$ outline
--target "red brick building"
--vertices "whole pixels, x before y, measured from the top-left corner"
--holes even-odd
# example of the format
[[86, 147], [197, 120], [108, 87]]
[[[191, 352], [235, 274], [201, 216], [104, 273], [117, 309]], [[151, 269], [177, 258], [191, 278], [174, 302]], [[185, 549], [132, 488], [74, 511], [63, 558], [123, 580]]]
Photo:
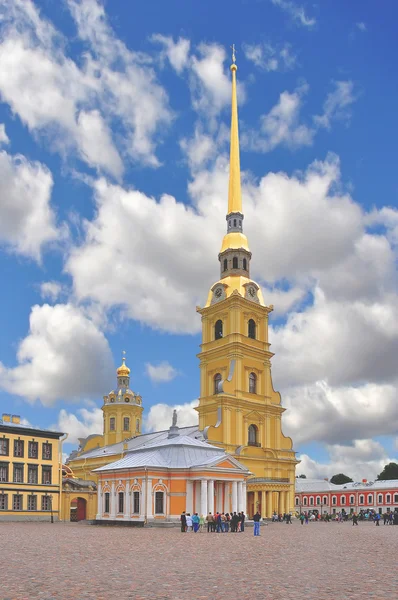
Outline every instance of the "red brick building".
[[333, 484], [326, 480], [304, 479], [296, 478], [295, 495], [295, 509], [300, 512], [311, 511], [315, 510], [321, 513], [337, 513], [343, 510], [347, 513], [365, 511], [372, 509], [381, 514], [387, 512], [398, 510], [398, 480], [370, 481], [355, 482], [338, 485]]

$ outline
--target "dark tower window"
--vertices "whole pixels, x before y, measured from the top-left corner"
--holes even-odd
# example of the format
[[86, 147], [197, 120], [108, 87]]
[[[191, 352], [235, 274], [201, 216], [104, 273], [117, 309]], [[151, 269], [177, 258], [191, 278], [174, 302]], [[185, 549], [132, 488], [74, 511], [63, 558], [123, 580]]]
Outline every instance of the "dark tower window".
[[140, 421], [138, 418], [136, 421], [136, 432], [138, 432], [139, 434], [140, 430]]
[[237, 225], [237, 221], [238, 220], [234, 219], [234, 227], [238, 226]]
[[110, 431], [115, 431], [116, 427], [116, 422], [114, 421], [116, 421], [114, 417], [111, 417], [110, 420]]
[[251, 318], [248, 322], [248, 337], [252, 339], [256, 339], [256, 324], [254, 320], [252, 319]]
[[221, 382], [222, 378], [220, 373], [217, 373], [214, 377], [214, 394], [220, 393], [219, 392], [219, 385]]
[[118, 497], [118, 513], [123, 513], [124, 511], [124, 494], [123, 492], [119, 492]]
[[224, 259], [223, 264], [223, 271], [226, 271], [228, 267], [228, 263], [227, 259]]
[[130, 421], [129, 417], [124, 417], [123, 422], [123, 427], [124, 431], [129, 431], [130, 427]]
[[246, 272], [247, 268], [247, 261], [245, 257], [243, 260], [243, 268]]
[[257, 446], [258, 444], [258, 431], [257, 426], [253, 424], [249, 426], [248, 431], [248, 445], [253, 446]]
[[256, 394], [257, 382], [257, 378], [256, 374], [252, 372], [249, 376], [249, 392], [253, 394]]
[[164, 493], [162, 492], [156, 492], [155, 495], [155, 514], [164, 514]]
[[238, 259], [237, 257], [233, 257], [233, 269], [238, 269]]
[[215, 340], [220, 339], [223, 337], [223, 324], [222, 320], [217, 320], [215, 324]]

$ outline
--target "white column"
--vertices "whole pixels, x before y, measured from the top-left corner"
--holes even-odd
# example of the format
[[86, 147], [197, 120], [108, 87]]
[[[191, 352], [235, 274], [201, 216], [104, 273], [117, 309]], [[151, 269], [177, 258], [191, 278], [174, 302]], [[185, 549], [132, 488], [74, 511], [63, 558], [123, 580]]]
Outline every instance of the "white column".
[[238, 510], [237, 505], [237, 483], [238, 482], [234, 481], [232, 483], [232, 511], [235, 512]]
[[208, 483], [208, 489], [207, 498], [208, 502], [207, 513], [211, 512], [213, 515], [214, 509], [214, 480], [209, 480]]
[[110, 497], [110, 513], [109, 518], [111, 519], [115, 519], [116, 515], [116, 496], [115, 485], [114, 480], [112, 483]]
[[207, 484], [208, 484], [207, 480], [202, 479], [201, 484], [201, 501], [200, 514], [206, 516], [207, 512], [208, 499], [207, 496]]
[[247, 490], [246, 481], [244, 481], [242, 486], [243, 502], [243, 507], [242, 509], [246, 516], [247, 508]]
[[130, 517], [130, 504], [131, 492], [130, 487], [128, 483], [126, 483], [125, 499], [124, 514], [124, 520], [128, 520]]
[[193, 481], [189, 480], [187, 480], [186, 485], [186, 513], [190, 513], [192, 516], [193, 510]]
[[228, 481], [224, 483], [224, 512], [232, 513], [231, 512], [231, 483], [232, 482]]
[[197, 512], [199, 515], [201, 500], [201, 493], [200, 482], [199, 480], [195, 480], [195, 486], [194, 484], [195, 494], [194, 492], [195, 499], [194, 508], [194, 512]]
[[238, 510], [239, 512], [243, 510], [243, 482], [241, 481], [240, 480], [237, 484], [237, 498]]
[[96, 520], [102, 519], [102, 503], [103, 497], [102, 486], [101, 482], [98, 482], [97, 489], [97, 511]]
[[141, 486], [140, 505], [140, 519], [143, 520], [145, 519], [146, 499], [145, 479], [143, 479], [142, 482]]
[[216, 485], [217, 492], [216, 493], [216, 509], [220, 514], [222, 511], [222, 499], [223, 483], [220, 481], [218, 481]]
[[146, 511], [147, 515], [147, 519], [152, 518], [153, 518], [153, 506], [152, 485], [152, 478], [148, 478], [147, 483], [147, 499], [146, 497], [147, 505], [147, 509]]

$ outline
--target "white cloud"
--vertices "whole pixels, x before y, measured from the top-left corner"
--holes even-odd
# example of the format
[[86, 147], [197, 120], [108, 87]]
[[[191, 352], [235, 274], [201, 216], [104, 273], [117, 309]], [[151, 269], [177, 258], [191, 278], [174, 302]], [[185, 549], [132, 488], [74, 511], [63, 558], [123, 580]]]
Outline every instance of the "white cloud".
[[161, 54], [161, 58], [167, 57], [171, 65], [179, 75], [188, 64], [189, 58], [190, 44], [190, 40], [180, 37], [175, 43], [172, 37], [159, 34], [154, 34], [151, 38], [152, 41], [160, 44], [165, 48]]
[[281, 47], [274, 47], [269, 43], [264, 43], [262, 44], [245, 44], [243, 48], [246, 58], [254, 63], [258, 67], [263, 70], [270, 72], [291, 69], [295, 66], [297, 58], [291, 51], [291, 47], [288, 43]]
[[167, 361], [163, 361], [156, 365], [150, 363], [146, 363], [146, 373], [151, 380], [156, 383], [173, 381], [172, 380], [178, 375], [178, 371], [171, 365]]
[[74, 401], [78, 399], [102, 395], [113, 375], [113, 362], [108, 343], [102, 332], [77, 308], [69, 304], [60, 304], [52, 306], [34, 306], [31, 311], [29, 333], [19, 344], [17, 355], [18, 366], [8, 368], [0, 362], [0, 388], [10, 393], [23, 397], [32, 404], [39, 400], [44, 406], [51, 406], [58, 400]]
[[363, 22], [358, 22], [357, 21], [356, 26], [360, 31], [365, 32], [367, 31], [367, 27], [365, 23]]
[[42, 164], [38, 162], [31, 162], [21, 155], [12, 156], [3, 150], [0, 154], [0, 242], [13, 251], [40, 261], [41, 253], [44, 245], [64, 237], [65, 231], [57, 230], [55, 215], [50, 203], [53, 181], [50, 171]]
[[60, 410], [57, 424], [54, 426], [60, 431], [68, 433], [67, 444], [77, 444], [79, 439], [88, 437], [89, 435], [96, 434], [102, 435], [103, 431], [103, 414], [102, 410], [98, 408], [94, 408], [90, 410], [84, 408], [76, 410], [77, 414], [71, 413], [63, 409]]
[[49, 282], [44, 282], [40, 285], [40, 289], [41, 295], [43, 299], [48, 299], [54, 302], [58, 299], [62, 292], [62, 286], [58, 282], [52, 281], [47, 281]]
[[392, 459], [388, 458], [386, 451], [380, 443], [370, 439], [364, 439], [360, 440], [355, 440], [349, 445], [331, 445], [327, 446], [330, 456], [330, 463], [321, 463], [311, 459], [307, 454], [302, 454], [298, 457], [301, 462], [297, 469], [297, 473], [304, 473], [310, 478], [331, 478], [334, 474], [343, 473], [350, 477], [355, 481], [362, 481], [362, 479], [375, 480], [377, 476], [382, 470]]
[[181, 427], [198, 425], [198, 414], [195, 408], [198, 404], [197, 400], [194, 401], [180, 405], [168, 405], [161, 403], [152, 406], [149, 411], [148, 415], [145, 420], [145, 428], [147, 432], [165, 430], [171, 426], [174, 408], [177, 410], [177, 425]]
[[[159, 163], [155, 155], [155, 136], [160, 128], [172, 120], [165, 91], [157, 82], [148, 57], [131, 51], [115, 36], [108, 23], [103, 6], [95, 0], [88, 0], [83, 3], [69, 0], [68, 5], [77, 25], [79, 38], [89, 44], [80, 62], [76, 63], [65, 54], [65, 41], [50, 22], [41, 17], [37, 8], [30, 0], [17, 1], [2, 7], [2, 24], [3, 34], [0, 46], [0, 95], [32, 132], [46, 135], [51, 141], [54, 148], [64, 154], [77, 150], [80, 158], [96, 169], [103, 170], [119, 178], [123, 171], [122, 156], [154, 166]], [[114, 124], [121, 134], [112, 140], [111, 128]]]
[[319, 127], [325, 127], [326, 129], [330, 129], [332, 120], [338, 120], [349, 121], [351, 114], [350, 107], [356, 100], [354, 93], [354, 85], [352, 81], [334, 81], [335, 90], [328, 94], [323, 107], [324, 111], [322, 115], [316, 116], [314, 118], [315, 124]]
[[190, 169], [194, 171], [204, 166], [212, 159], [213, 159], [216, 153], [218, 145], [214, 137], [203, 132], [201, 128], [197, 126], [195, 129], [194, 135], [190, 138], [183, 138], [180, 142], [180, 146], [187, 158]]
[[2, 145], [6, 145], [9, 143], [9, 139], [6, 133], [5, 126], [4, 124], [0, 123], [0, 146]]
[[280, 8], [287, 13], [296, 24], [309, 28], [313, 28], [316, 23], [316, 19], [308, 17], [305, 12], [304, 7], [298, 5], [294, 2], [290, 0], [271, 0], [272, 3]]

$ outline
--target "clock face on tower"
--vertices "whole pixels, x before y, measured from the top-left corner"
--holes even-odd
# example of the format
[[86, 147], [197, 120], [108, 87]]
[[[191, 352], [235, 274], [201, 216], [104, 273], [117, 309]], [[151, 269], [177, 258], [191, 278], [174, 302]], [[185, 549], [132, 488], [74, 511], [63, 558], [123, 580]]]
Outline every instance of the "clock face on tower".
[[253, 287], [249, 287], [248, 290], [249, 296], [253, 298], [256, 296], [256, 289]]
[[224, 299], [225, 297], [224, 287], [221, 285], [219, 285], [214, 289], [213, 294], [212, 303], [217, 302]]
[[218, 298], [220, 298], [222, 294], [222, 287], [221, 289], [220, 287], [215, 290], [215, 296]]

